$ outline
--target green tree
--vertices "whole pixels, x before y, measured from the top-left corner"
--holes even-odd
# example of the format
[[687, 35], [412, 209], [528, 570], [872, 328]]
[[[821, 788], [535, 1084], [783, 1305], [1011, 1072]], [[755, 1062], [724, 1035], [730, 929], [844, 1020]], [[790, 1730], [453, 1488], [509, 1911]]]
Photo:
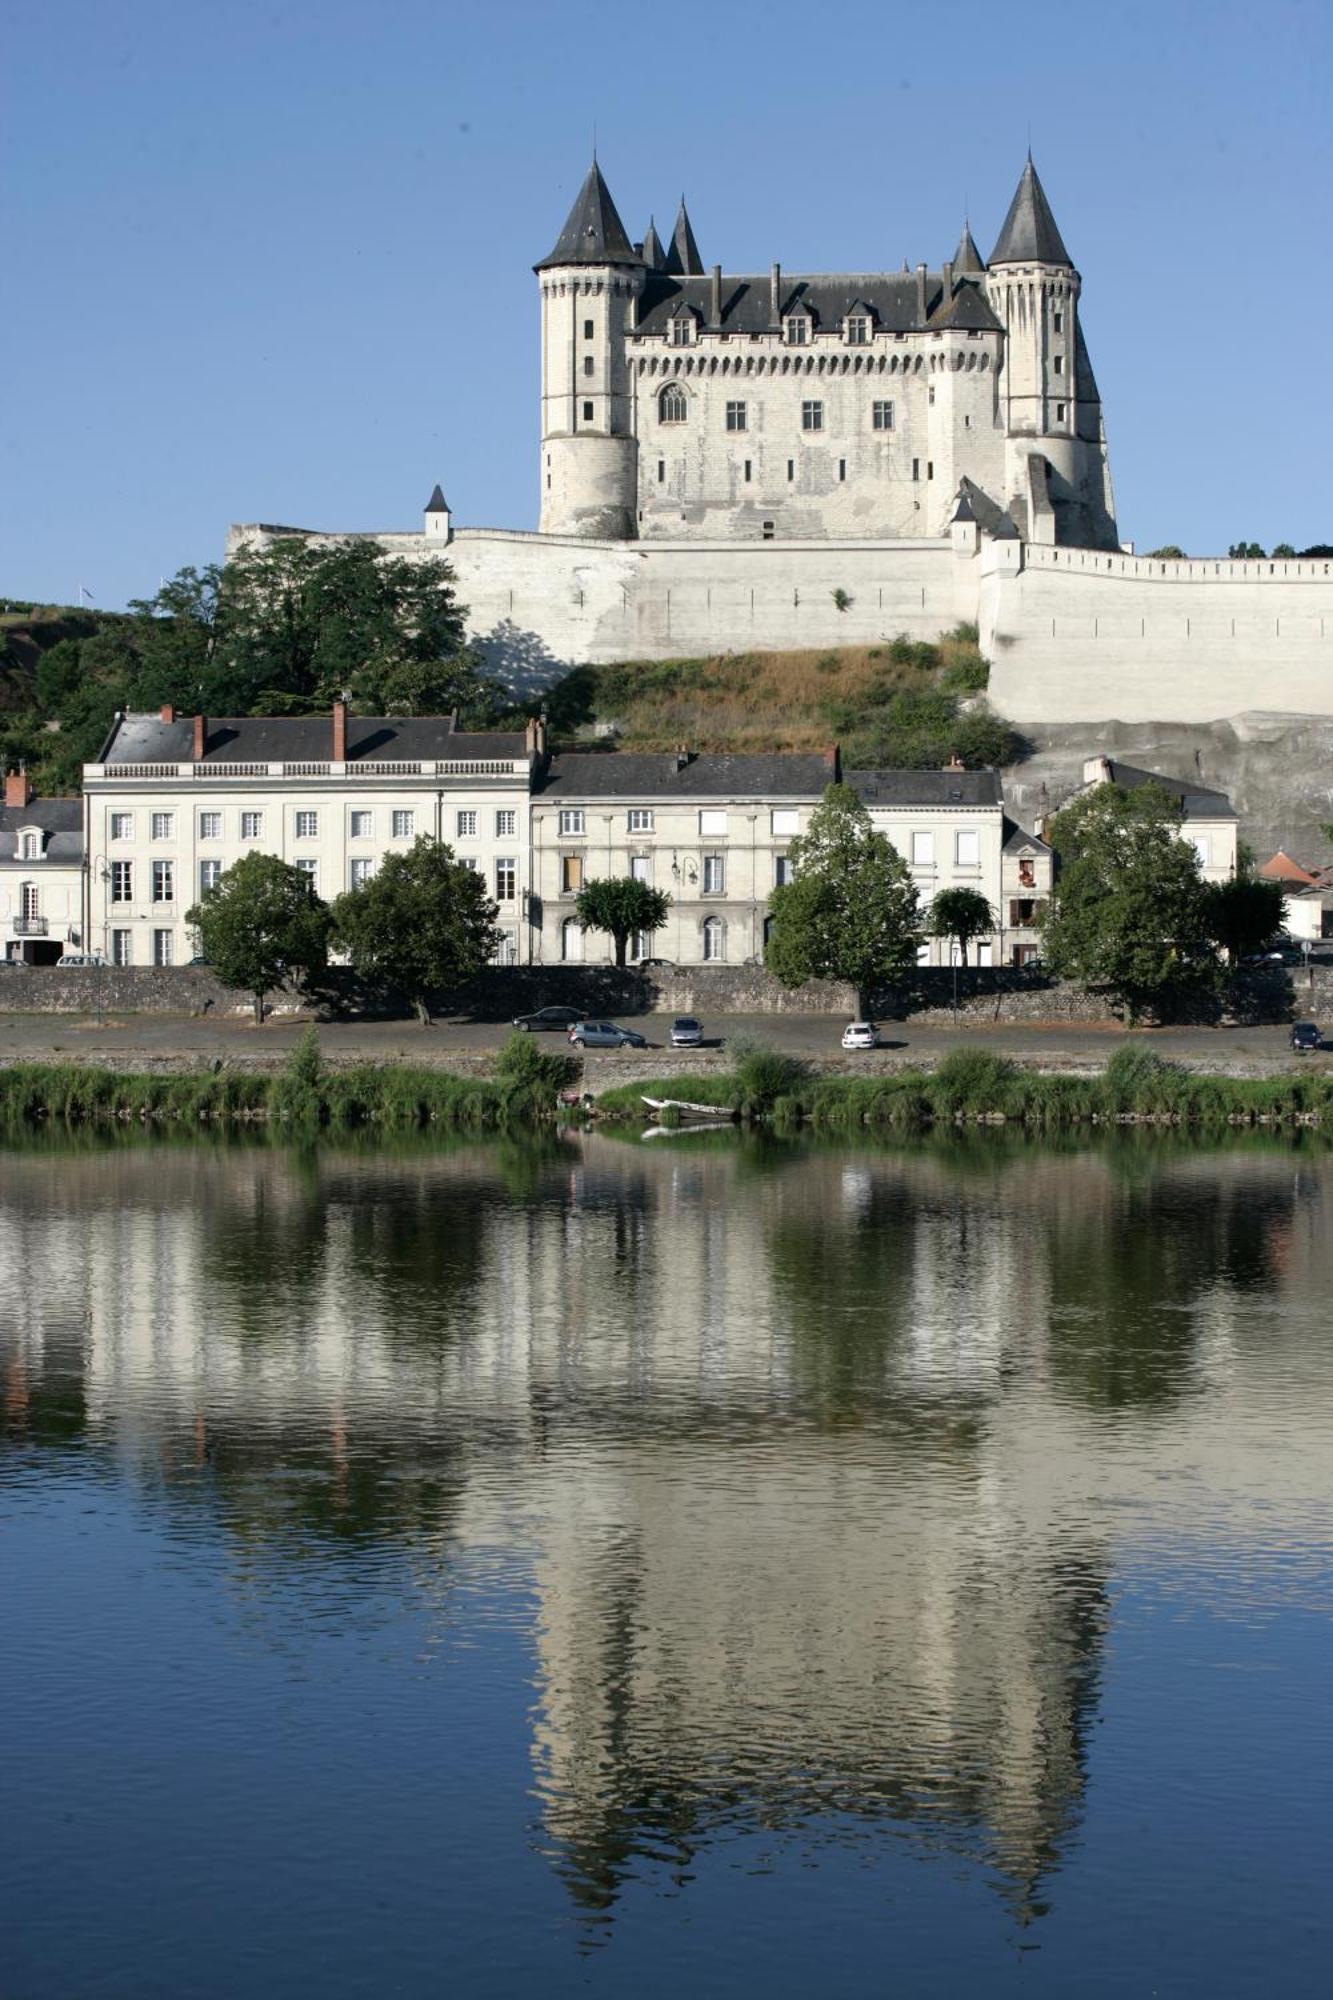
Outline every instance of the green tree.
[[1107, 783], [1079, 797], [1053, 818], [1048, 834], [1060, 864], [1052, 897], [1042, 920], [1045, 955], [1054, 972], [1107, 992], [1124, 1005], [1132, 1021], [1148, 1008], [1160, 1007], [1170, 994], [1206, 984], [1215, 974], [1216, 962], [1209, 930], [1209, 904], [1194, 848], [1180, 837], [1181, 809], [1160, 787], [1145, 785], [1129, 791]]
[[1150, 559], [1177, 560], [1186, 558], [1186, 553], [1179, 545], [1168, 544], [1144, 552], [1145, 556]]
[[967, 966], [968, 945], [975, 939], [991, 934], [996, 928], [995, 914], [985, 896], [975, 890], [963, 887], [943, 890], [935, 899], [930, 909], [930, 928], [932, 936], [954, 940], [958, 943], [962, 965]]
[[1271, 553], [1274, 558], [1281, 559], [1295, 558], [1297, 553], [1293, 544], [1282, 542], [1274, 545]]
[[430, 997], [439, 990], [455, 987], [475, 977], [496, 954], [502, 937], [495, 924], [498, 906], [488, 899], [483, 876], [456, 860], [450, 846], [421, 835], [407, 851], [386, 856], [368, 881], [340, 896], [333, 906], [334, 935], [360, 977], [374, 987], [400, 990], [411, 1002], [423, 1027], [430, 1025]]
[[1280, 882], [1245, 873], [1227, 881], [1206, 885], [1206, 916], [1209, 935], [1225, 951], [1233, 966], [1246, 955], [1259, 951], [1282, 931], [1284, 911], [1283, 891]]
[[771, 925], [765, 961], [784, 985], [795, 986], [815, 977], [854, 983], [863, 1008], [872, 989], [902, 978], [914, 965], [922, 934], [916, 889], [904, 860], [874, 827], [861, 800], [848, 785], [831, 785], [812, 815], [807, 833], [792, 841], [789, 852], [795, 879], [774, 889], [770, 902]]
[[291, 978], [299, 981], [325, 969], [331, 923], [329, 908], [317, 898], [305, 873], [272, 855], [252, 852], [231, 867], [188, 913], [187, 920], [198, 931], [201, 953], [224, 983], [254, 995], [256, 1021], [262, 1021], [265, 996]]
[[1252, 541], [1248, 542], [1242, 541], [1230, 546], [1228, 550], [1229, 558], [1239, 560], [1260, 560], [1265, 558], [1265, 551], [1261, 545]]
[[617, 967], [625, 966], [629, 938], [637, 931], [650, 935], [665, 923], [671, 900], [670, 895], [632, 877], [590, 879], [581, 890], [575, 902], [575, 913], [582, 928], [608, 934], [613, 940]]

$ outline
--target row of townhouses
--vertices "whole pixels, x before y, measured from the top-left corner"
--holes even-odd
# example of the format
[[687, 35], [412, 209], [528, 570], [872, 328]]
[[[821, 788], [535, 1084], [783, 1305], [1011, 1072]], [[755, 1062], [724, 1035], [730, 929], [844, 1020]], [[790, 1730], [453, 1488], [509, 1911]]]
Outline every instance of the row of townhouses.
[[[218, 719], [161, 712], [119, 716], [96, 762], [85, 766], [82, 799], [35, 800], [22, 773], [8, 775], [0, 824], [0, 932], [6, 957], [40, 964], [77, 952], [127, 966], [186, 964], [196, 951], [187, 912], [233, 863], [254, 850], [278, 855], [306, 873], [326, 901], [368, 880], [386, 854], [405, 850], [422, 834], [447, 842], [460, 860], [482, 874], [499, 911], [501, 964], [565, 964], [608, 959], [610, 941], [579, 926], [574, 902], [587, 880], [631, 875], [670, 893], [670, 914], [660, 932], [633, 940], [633, 956], [689, 965], [762, 961], [773, 889], [790, 877], [790, 850], [831, 781], [849, 783], [912, 872], [924, 910], [945, 888], [976, 888], [995, 912], [995, 931], [974, 949], [981, 965], [1021, 965], [1039, 953], [1039, 915], [1052, 884], [1051, 848], [1008, 817], [995, 771], [844, 770], [838, 754], [548, 753], [541, 721], [518, 733], [459, 732], [450, 718], [354, 717], [338, 702], [329, 716]], [[1205, 873], [1217, 879], [1235, 871], [1236, 819], [1227, 800], [1163, 781], [1178, 794]], [[1144, 783], [1153, 775], [1091, 759], [1084, 782]], [[932, 939], [920, 948], [923, 965], [949, 964], [950, 943]]]

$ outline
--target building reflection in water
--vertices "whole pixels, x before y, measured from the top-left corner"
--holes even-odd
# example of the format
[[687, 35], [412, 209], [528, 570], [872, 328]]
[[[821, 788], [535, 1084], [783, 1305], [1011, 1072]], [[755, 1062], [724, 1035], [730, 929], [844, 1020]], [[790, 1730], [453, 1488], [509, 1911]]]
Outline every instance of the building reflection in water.
[[705, 1845], [907, 1837], [986, 1865], [1021, 1920], [1040, 1912], [1079, 1817], [1120, 1535], [1153, 1515], [1159, 1462], [1207, 1464], [1223, 1451], [1232, 1493], [1272, 1494], [1271, 1463], [1247, 1483], [1243, 1441], [1197, 1415], [1269, 1357], [1284, 1292], [1325, 1286], [1331, 1175], [1280, 1149], [1200, 1153], [1142, 1144], [1070, 1151], [992, 1143], [862, 1152], [746, 1147], [731, 1138], [650, 1149], [605, 1140], [373, 1153], [161, 1148], [10, 1156], [0, 1197], [2, 1424], [8, 1449], [89, 1450], [176, 1523], [204, 1516], [231, 1536], [249, 1600], [278, 1622], [317, 1594], [325, 1617], [364, 1617], [390, 1574], [437, 1595], [472, 1551], [502, 1549], [523, 1593], [536, 1665], [530, 1732], [540, 1844], [589, 1915], [610, 1912], [624, 1880], [647, 1866], [684, 1880]]

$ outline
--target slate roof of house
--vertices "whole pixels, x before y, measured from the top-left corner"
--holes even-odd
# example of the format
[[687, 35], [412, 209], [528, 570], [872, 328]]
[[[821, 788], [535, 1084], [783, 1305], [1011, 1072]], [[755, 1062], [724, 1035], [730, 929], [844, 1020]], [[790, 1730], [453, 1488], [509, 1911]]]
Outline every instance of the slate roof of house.
[[1180, 804], [1185, 818], [1234, 819], [1238, 817], [1228, 797], [1216, 790], [1152, 772], [1109, 758], [1105, 760], [1110, 773], [1110, 781], [1126, 790], [1134, 790], [1146, 784], [1154, 784], [1166, 792]]
[[[906, 332], [950, 325], [998, 330], [1001, 324], [976, 284], [966, 279], [957, 282], [952, 300], [945, 303], [941, 272], [926, 273], [924, 318], [918, 310], [918, 281], [913, 273], [783, 274], [778, 316], [784, 317], [799, 305], [811, 311], [817, 329], [835, 330], [858, 301], [872, 309], [877, 329]], [[711, 325], [711, 279], [650, 272], [639, 302], [635, 334], [664, 335], [673, 312], [685, 303]], [[720, 330], [734, 334], [774, 332], [769, 275], [722, 276]]]
[[1028, 831], [1006, 816], [1003, 822], [1004, 833], [1003, 853], [1018, 853], [1029, 849], [1038, 854], [1050, 854], [1053, 850], [1040, 836]]
[[1000, 263], [1047, 263], [1072, 267], [1072, 261], [1065, 247], [1030, 154], [989, 260], [991, 268]]
[[534, 267], [538, 271], [555, 266], [584, 264], [639, 265], [642, 259], [629, 240], [605, 181], [594, 158], [552, 251]]
[[947, 808], [959, 806], [998, 807], [1001, 803], [1001, 790], [998, 772], [988, 769], [958, 771], [950, 769], [916, 770], [897, 769], [845, 771], [844, 781], [854, 789], [868, 808], [930, 806]]
[[[454, 731], [451, 717], [347, 716], [347, 760], [396, 761], [523, 759], [527, 754], [524, 732], [474, 733]], [[204, 762], [326, 762], [332, 758], [332, 719], [328, 713], [299, 717], [207, 717]], [[129, 713], [119, 719], [98, 761], [111, 766], [128, 763], [191, 762], [193, 757], [193, 720], [186, 714], [166, 723], [155, 713]]]
[[26, 806], [0, 806], [0, 864], [18, 862], [17, 837], [20, 828], [40, 828], [47, 837], [43, 846], [42, 866], [63, 862], [78, 865], [82, 860], [84, 851], [83, 828], [83, 803], [81, 798], [32, 799]]
[[592, 798], [657, 799], [804, 797], [818, 798], [835, 778], [835, 752], [823, 753], [694, 754], [682, 766], [674, 753], [556, 753], [534, 783], [533, 798], [578, 799]]

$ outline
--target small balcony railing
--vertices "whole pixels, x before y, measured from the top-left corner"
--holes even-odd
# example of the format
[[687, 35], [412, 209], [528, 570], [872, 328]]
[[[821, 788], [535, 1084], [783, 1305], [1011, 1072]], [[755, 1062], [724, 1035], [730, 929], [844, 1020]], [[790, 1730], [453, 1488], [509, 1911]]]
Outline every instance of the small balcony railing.
[[13, 925], [14, 934], [19, 937], [45, 937], [48, 933], [48, 919], [38, 916], [29, 915], [16, 918]]

